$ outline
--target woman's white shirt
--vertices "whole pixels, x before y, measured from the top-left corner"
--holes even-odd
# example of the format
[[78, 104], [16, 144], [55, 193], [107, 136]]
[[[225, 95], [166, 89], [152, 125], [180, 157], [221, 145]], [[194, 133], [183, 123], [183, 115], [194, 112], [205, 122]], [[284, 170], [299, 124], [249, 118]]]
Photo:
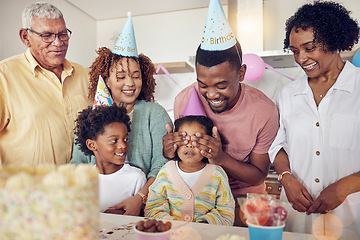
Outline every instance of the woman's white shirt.
[[[357, 68], [347, 61], [335, 84], [331, 87], [317, 107], [306, 76], [291, 83], [284, 87], [278, 97], [277, 104], [280, 115], [280, 127], [273, 143], [269, 150], [270, 161], [273, 162], [278, 151], [283, 147], [288, 155], [292, 174], [305, 186], [315, 200], [324, 188], [342, 178], [356, 172], [360, 172], [360, 68]], [[349, 195], [345, 202], [333, 211], [346, 225], [353, 225], [355, 220], [358, 225], [357, 236], [360, 237], [360, 192]], [[314, 221], [318, 214], [313, 214], [310, 216]], [[281, 196], [287, 198], [283, 192]], [[310, 223], [308, 228], [313, 227]]]

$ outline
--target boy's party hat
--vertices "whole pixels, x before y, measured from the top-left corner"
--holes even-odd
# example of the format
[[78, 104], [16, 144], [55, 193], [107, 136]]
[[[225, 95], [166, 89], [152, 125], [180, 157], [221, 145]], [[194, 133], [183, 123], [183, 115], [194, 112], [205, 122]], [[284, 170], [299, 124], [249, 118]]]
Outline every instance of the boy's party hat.
[[231, 29], [224, 12], [221, 4], [219, 0], [210, 0], [209, 8], [208, 9], [206, 22], [200, 48], [204, 50], [211, 51], [220, 51], [228, 49], [232, 47], [236, 44], [236, 40]]
[[119, 55], [127, 57], [138, 57], [137, 49], [136, 44], [134, 31], [133, 26], [133, 24], [130, 11], [129, 13], [128, 11], [128, 19], [124, 26], [112, 52]]
[[205, 112], [201, 102], [196, 91], [196, 90], [194, 85], [190, 94], [189, 98], [183, 113], [182, 116], [182, 117], [187, 116], [194, 116], [192, 115], [201, 116], [207, 116]]
[[113, 101], [111, 97], [110, 93], [103, 79], [100, 74], [99, 78], [96, 93], [94, 100], [93, 106], [93, 110], [96, 106], [108, 106], [112, 105]]

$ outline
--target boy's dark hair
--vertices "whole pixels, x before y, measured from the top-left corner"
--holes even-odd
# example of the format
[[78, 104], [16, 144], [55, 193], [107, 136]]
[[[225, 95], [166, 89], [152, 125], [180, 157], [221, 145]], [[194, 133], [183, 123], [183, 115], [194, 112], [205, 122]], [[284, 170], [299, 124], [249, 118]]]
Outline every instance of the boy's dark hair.
[[338, 50], [340, 51], [351, 50], [354, 44], [358, 43], [359, 35], [359, 27], [357, 21], [353, 19], [349, 16], [351, 12], [346, 10], [340, 3], [320, 1], [316, 1], [313, 3], [306, 4], [299, 8], [295, 14], [286, 21], [286, 27], [285, 29], [286, 33], [284, 41], [284, 50], [288, 50], [290, 43], [290, 34], [292, 29], [295, 28], [295, 31], [300, 28], [305, 31], [309, 28], [313, 27], [314, 39], [316, 41], [323, 45], [323, 50], [333, 52]]
[[209, 68], [218, 65], [227, 61], [228, 61], [233, 68], [234, 69], [238, 72], [240, 70], [242, 63], [242, 52], [240, 44], [236, 39], [236, 45], [228, 49], [220, 51], [210, 51], [201, 49], [200, 46], [198, 47], [195, 58], [195, 66], [197, 62], [201, 65]]
[[76, 121], [75, 133], [77, 137], [75, 139], [75, 143], [79, 145], [82, 152], [86, 155], [93, 155], [93, 151], [89, 150], [86, 144], [86, 140], [89, 139], [96, 140], [97, 136], [104, 133], [106, 126], [114, 122], [124, 123], [127, 128], [127, 131], [130, 132], [130, 118], [126, 113], [126, 109], [123, 107], [119, 107], [114, 104], [110, 106], [97, 106], [94, 110], [92, 106], [85, 109], [80, 112]]
[[[207, 135], [212, 136], [212, 130], [214, 126], [214, 124], [212, 120], [208, 117], [204, 116], [200, 116], [194, 115], [192, 116], [186, 116], [175, 120], [174, 125], [174, 132], [178, 132], [180, 127], [184, 124], [187, 123], [197, 123], [204, 127], [205, 131]], [[227, 143], [224, 137], [219, 133], [220, 135], [221, 141], [224, 147]], [[207, 158], [205, 157], [201, 160], [206, 163], [208, 163], [209, 162]], [[180, 160], [176, 150], [175, 155], [176, 155], [175, 160]]]

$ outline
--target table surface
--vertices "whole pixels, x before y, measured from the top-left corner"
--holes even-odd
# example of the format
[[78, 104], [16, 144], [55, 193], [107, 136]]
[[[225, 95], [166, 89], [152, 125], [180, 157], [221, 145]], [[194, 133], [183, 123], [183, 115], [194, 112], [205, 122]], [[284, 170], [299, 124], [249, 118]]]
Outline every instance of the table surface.
[[[172, 221], [171, 239], [195, 240], [202, 239], [217, 239], [219, 236], [228, 234], [233, 235], [237, 235], [246, 239], [249, 240], [249, 236], [248, 229], [243, 227], [237, 227], [217, 225], [180, 221]], [[145, 218], [139, 217], [111, 214], [100, 213], [100, 224], [99, 239], [117, 240], [120, 239], [135, 239], [135, 233], [133, 229], [134, 225], [139, 221]], [[316, 239], [314, 235], [287, 232], [283, 232], [283, 240], [307, 240]]]

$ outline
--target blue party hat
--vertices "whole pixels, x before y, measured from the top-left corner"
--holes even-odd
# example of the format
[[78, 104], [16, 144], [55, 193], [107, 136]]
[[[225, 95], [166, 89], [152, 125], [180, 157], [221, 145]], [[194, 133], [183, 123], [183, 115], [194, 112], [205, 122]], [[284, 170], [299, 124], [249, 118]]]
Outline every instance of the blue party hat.
[[124, 26], [112, 52], [119, 55], [127, 57], [138, 57], [137, 49], [136, 44], [134, 31], [133, 26], [133, 24], [130, 11], [129, 13], [128, 11], [128, 19]]
[[232, 47], [236, 44], [236, 40], [234, 36], [225, 14], [221, 5], [220, 0], [210, 0], [209, 9], [208, 7], [207, 17], [201, 44], [200, 47], [201, 49], [209, 51], [220, 51], [228, 49]]
[[105, 82], [101, 76], [99, 76], [95, 98], [94, 97], [93, 109], [97, 107], [95, 106], [108, 106], [112, 105], [113, 101], [111, 97], [110, 93], [105, 83]]

